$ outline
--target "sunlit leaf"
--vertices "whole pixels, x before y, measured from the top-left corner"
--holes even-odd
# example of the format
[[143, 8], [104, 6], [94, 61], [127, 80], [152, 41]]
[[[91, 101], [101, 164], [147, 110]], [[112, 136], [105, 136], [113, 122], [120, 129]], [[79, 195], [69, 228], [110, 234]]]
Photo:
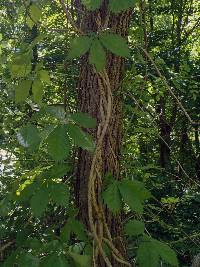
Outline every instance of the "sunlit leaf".
[[70, 46], [70, 50], [68, 56], [69, 59], [71, 59], [79, 57], [85, 54], [90, 48], [92, 39], [87, 36], [78, 36], [80, 37], [75, 37], [72, 41]]
[[95, 122], [97, 121], [88, 114], [86, 113], [78, 113], [80, 112], [72, 114], [71, 113], [70, 117], [72, 120], [81, 126], [85, 128], [95, 128], [97, 123]]
[[106, 66], [106, 53], [103, 47], [100, 42], [97, 38], [95, 38], [92, 43], [90, 50], [89, 59], [89, 63], [94, 65], [96, 68], [96, 69], [98, 72], [103, 70]]
[[102, 0], [81, 0], [82, 3], [86, 6], [88, 10], [92, 10], [92, 11], [100, 7], [100, 6], [102, 2]]
[[67, 126], [67, 130], [70, 136], [73, 140], [75, 144], [82, 148], [93, 152], [95, 147], [91, 137], [86, 133], [81, 130], [80, 128], [75, 125], [71, 124], [68, 124]]
[[130, 51], [128, 45], [126, 41], [123, 37], [118, 34], [106, 32], [101, 34], [100, 35], [100, 40], [105, 48], [106, 48], [114, 54], [115, 54], [122, 57], [130, 57]]
[[22, 127], [17, 134], [17, 138], [20, 144], [25, 147], [33, 149], [36, 149], [38, 146], [40, 142], [40, 138], [39, 133], [36, 126], [29, 124], [29, 125]]
[[29, 94], [30, 89], [31, 87], [31, 83], [33, 83], [29, 80], [25, 80], [21, 82], [20, 82], [15, 89], [15, 99], [16, 103], [18, 103], [26, 100]]
[[138, 1], [139, 0], [122, 0], [124, 1], [120, 0], [109, 0], [109, 7], [111, 11], [115, 13], [123, 11], [128, 9], [129, 8], [134, 6]]
[[67, 134], [66, 127], [63, 125], [58, 125], [49, 135], [46, 140], [49, 154], [51, 155], [54, 160], [59, 161], [66, 159], [69, 154], [70, 150], [70, 143], [69, 138]]

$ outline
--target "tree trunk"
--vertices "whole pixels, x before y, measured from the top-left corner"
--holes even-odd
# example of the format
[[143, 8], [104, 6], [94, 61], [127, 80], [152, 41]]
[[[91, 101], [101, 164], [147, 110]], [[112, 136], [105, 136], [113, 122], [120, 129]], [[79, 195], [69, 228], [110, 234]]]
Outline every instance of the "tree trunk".
[[[121, 86], [122, 79], [124, 68], [124, 59], [109, 53], [107, 55], [107, 64], [106, 71], [110, 84], [110, 88], [112, 92], [112, 115], [109, 122], [109, 126], [103, 139], [98, 160], [98, 167], [100, 175], [99, 179], [103, 179], [106, 173], [111, 173], [116, 179], [120, 179], [120, 154], [122, 135], [122, 107], [121, 98], [118, 93]], [[107, 101], [107, 90], [105, 82], [100, 75], [96, 73], [93, 66], [89, 65], [87, 56], [82, 58], [81, 62], [81, 66], [78, 84], [78, 100], [79, 110], [82, 112], [88, 113], [93, 117], [97, 119], [98, 127], [90, 132], [96, 141], [99, 139], [99, 128], [106, 116], [105, 103]], [[114, 32], [120, 34], [126, 38], [132, 11], [123, 12], [118, 15], [112, 14], [109, 18], [108, 5], [107, 1], [105, 1], [101, 9], [94, 12], [89, 12], [85, 10], [78, 0], [76, 4], [77, 10], [84, 10], [84, 15], [77, 20], [82, 22], [80, 24], [83, 32], [97, 32], [105, 21], [109, 22], [107, 26]], [[90, 231], [88, 213], [88, 183], [92, 162], [93, 155], [85, 150], [79, 149], [78, 156], [76, 182], [75, 188], [76, 192], [76, 201], [80, 211], [80, 217]], [[114, 217], [104, 208], [106, 221], [113, 239], [113, 242], [122, 255], [126, 254], [123, 240], [121, 232], [121, 216]], [[98, 267], [107, 266], [100, 256], [99, 256], [96, 263]], [[116, 267], [124, 265], [118, 263], [111, 259], [112, 265]], [[99, 186], [95, 189], [100, 192], [102, 188]], [[97, 21], [101, 21], [101, 25], [98, 25]]]

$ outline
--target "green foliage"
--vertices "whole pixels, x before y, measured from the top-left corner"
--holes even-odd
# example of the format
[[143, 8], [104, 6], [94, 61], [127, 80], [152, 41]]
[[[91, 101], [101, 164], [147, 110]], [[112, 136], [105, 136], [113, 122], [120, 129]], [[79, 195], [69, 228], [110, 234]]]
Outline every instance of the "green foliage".
[[33, 98], [36, 103], [41, 104], [44, 91], [42, 90], [44, 90], [42, 82], [38, 79], [37, 79], [33, 81], [32, 88]]
[[48, 151], [54, 160], [59, 161], [66, 159], [69, 154], [70, 150], [70, 145], [69, 138], [67, 134], [67, 131], [66, 126], [62, 125], [58, 125], [49, 135], [47, 138], [46, 142], [47, 142]]
[[41, 187], [40, 187], [35, 193], [32, 197], [30, 201], [30, 206], [34, 215], [34, 216], [39, 217], [43, 214], [49, 202], [49, 192], [45, 185]]
[[27, 77], [26, 76], [31, 72], [32, 66], [31, 68], [32, 52], [30, 51], [26, 51], [22, 53], [16, 53], [16, 54], [13, 58], [12, 62], [9, 65], [9, 69], [13, 78]]
[[74, 219], [75, 218], [70, 218], [62, 229], [61, 232], [61, 237], [62, 241], [67, 242], [70, 240], [70, 236], [71, 234], [75, 234], [75, 235], [79, 240], [83, 241], [87, 240], [86, 232], [84, 226], [81, 222]]
[[84, 5], [85, 5], [87, 9], [92, 11], [100, 7], [100, 6], [102, 2], [102, 0], [81, 0]]
[[[102, 200], [110, 211], [115, 214], [121, 211], [124, 215], [124, 229], [129, 258], [134, 259], [139, 267], [179, 266], [176, 254], [167, 244], [173, 244], [173, 248], [178, 252], [180, 266], [190, 266], [192, 258], [198, 253], [199, 221], [199, 207], [200, 199], [198, 191], [199, 163], [199, 126], [191, 124], [169, 92], [153, 65], [138, 47], [147, 49], [169, 85], [181, 101], [185, 109], [195, 122], [199, 122], [199, 30], [198, 26], [199, 8], [198, 1], [184, 1], [184, 6], [178, 1], [173, 1], [173, 5], [168, 1], [149, 1], [144, 10], [137, 0], [108, 0], [109, 10], [106, 10], [102, 0], [81, 0], [85, 8], [80, 10], [80, 21], [71, 2], [68, 10], [79, 26], [79, 22], [91, 21], [93, 25], [81, 25], [84, 33], [70, 42], [74, 35], [74, 29], [61, 13], [61, 6], [58, 0], [54, 5], [49, 1], [13, 1], [13, 5], [8, 5], [6, 1], [0, 0], [1, 13], [0, 56], [0, 162], [0, 215], [4, 218], [0, 222], [1, 259], [4, 267], [39, 266], [78, 267], [91, 265], [93, 238], [82, 223], [77, 219], [80, 207], [76, 207], [76, 170], [74, 162], [77, 162], [77, 146], [93, 152], [96, 147], [89, 133], [96, 137], [97, 124], [95, 119], [84, 113], [77, 112], [77, 98], [82, 92], [77, 93], [76, 86], [80, 64], [85, 64], [88, 68], [88, 62], [93, 65], [90, 69], [101, 73], [113, 57], [109, 53], [126, 58], [134, 58], [134, 62], [127, 62], [119, 90], [113, 91], [113, 104], [118, 97], [123, 103], [123, 140], [119, 140], [113, 135], [113, 144], [105, 143], [105, 147], [123, 142], [121, 153], [121, 174], [124, 180], [117, 182], [111, 174], [104, 178]], [[128, 9], [134, 8], [128, 32], [129, 50], [126, 39], [115, 33], [121, 30], [120, 12]], [[87, 76], [89, 86], [96, 79], [96, 74]], [[113, 165], [118, 159], [118, 149], [112, 153]], [[112, 251], [104, 244], [104, 250], [110, 259]], [[84, 55], [76, 64], [67, 59], [77, 58]], [[113, 77], [111, 72], [114, 61], [109, 65], [109, 77]], [[78, 184], [83, 189], [84, 184], [81, 179]], [[88, 94], [92, 93], [92, 87], [88, 86]], [[109, 14], [109, 23], [103, 19]], [[168, 156], [168, 162], [160, 162]], [[92, 109], [92, 115], [99, 112]], [[168, 142], [168, 147], [164, 144], [163, 139]], [[12, 245], [3, 247], [11, 241]], [[110, 128], [107, 134], [113, 134]], [[80, 106], [87, 111], [88, 107]], [[149, 190], [154, 197], [150, 198]], [[101, 120], [97, 113], [97, 121]], [[106, 166], [105, 170], [112, 173]], [[115, 122], [115, 115], [111, 120]]]
[[47, 70], [40, 70], [39, 73], [40, 80], [48, 84], [50, 84], [51, 83], [49, 73]]
[[68, 124], [66, 128], [69, 135], [73, 140], [76, 145], [80, 147], [89, 151], [93, 152], [95, 147], [93, 142], [91, 138], [88, 134], [84, 132], [77, 126], [72, 124]]
[[33, 150], [38, 148], [40, 142], [40, 138], [39, 133], [35, 125], [29, 124], [28, 125], [21, 128], [17, 134], [17, 138], [20, 144], [25, 147]]
[[116, 180], [114, 183], [110, 184], [107, 188], [103, 193], [103, 199], [108, 208], [114, 213], [115, 213], [119, 212], [122, 208], [122, 202], [120, 192], [118, 187], [118, 183]]
[[134, 211], [141, 213], [143, 212], [144, 201], [150, 197], [151, 196], [150, 192], [146, 189], [143, 183], [136, 181], [125, 180], [119, 181], [113, 181], [112, 178], [106, 189], [103, 193], [103, 197], [104, 201], [111, 211], [115, 213], [116, 212], [120, 211], [122, 207], [122, 200]]
[[132, 220], [128, 221], [125, 225], [125, 233], [130, 236], [135, 236], [140, 235], [144, 233], [145, 226], [143, 222], [135, 220]]
[[31, 88], [31, 83], [33, 83], [29, 80], [24, 80], [18, 84], [15, 89], [15, 97], [16, 103], [22, 102], [26, 100], [29, 95], [29, 92]]
[[69, 53], [68, 56], [69, 59], [73, 59], [81, 56], [85, 54], [89, 50], [91, 46], [92, 40], [90, 37], [86, 36], [78, 36], [80, 37], [76, 37], [72, 40]]
[[90, 50], [89, 59], [90, 64], [93, 64], [98, 72], [102, 71], [106, 66], [106, 53], [103, 47], [100, 42], [97, 38], [95, 38], [92, 43]]
[[[159, 266], [160, 260], [162, 260], [166, 263], [171, 265], [169, 266], [179, 266], [176, 254], [168, 245], [157, 240], [144, 236], [138, 250], [137, 257], [139, 265], [139, 266], [144, 267], [154, 267]], [[144, 260], [148, 258], [150, 260]]]
[[102, 42], [103, 46], [114, 54], [123, 57], [127, 58], [126, 57], [130, 58], [130, 52], [129, 48], [125, 39], [119, 35], [114, 33], [104, 32], [105, 33], [101, 33], [99, 37], [101, 42]]
[[39, 267], [39, 259], [31, 254], [32, 253], [23, 252], [19, 257], [18, 261], [17, 261], [19, 266], [22, 267], [28, 267], [26, 266], [35, 267]]
[[36, 23], [40, 20], [42, 14], [42, 10], [38, 7], [39, 6], [35, 4], [31, 4], [30, 7], [29, 11], [31, 18], [35, 24]]
[[97, 124], [96, 121], [97, 120], [93, 118], [86, 113], [82, 113], [78, 112], [78, 113], [71, 114], [70, 117], [72, 120], [81, 126], [85, 128], [95, 128]]
[[143, 183], [137, 181], [123, 180], [119, 185], [119, 189], [122, 197], [125, 202], [129, 205], [132, 210], [138, 212], [138, 213], [142, 213], [143, 211], [143, 206], [144, 200], [148, 199], [150, 196], [150, 195], [149, 191], [145, 189], [144, 184], [141, 184]]
[[52, 199], [58, 206], [62, 206], [66, 207], [69, 203], [70, 194], [69, 189], [67, 186], [67, 185], [59, 183], [52, 183], [49, 185], [50, 195]]
[[140, 267], [158, 267], [159, 261], [159, 256], [155, 249], [153, 247], [152, 249], [152, 244], [149, 242], [142, 242], [140, 246], [139, 247], [137, 255], [137, 259]]
[[87, 255], [80, 255], [76, 253], [70, 251], [69, 254], [72, 258], [77, 265], [78, 263], [78, 266], [82, 267], [86, 267], [91, 266], [91, 256]]
[[56, 263], [56, 267], [68, 267], [70, 266], [65, 256], [63, 255], [57, 255], [57, 253], [53, 254], [52, 254], [44, 258], [40, 266], [41, 267], [48, 267], [55, 266]]
[[110, 10], [115, 13], [117, 13], [128, 9], [129, 8], [134, 6], [137, 2], [137, 0], [122, 0], [124, 1], [118, 0], [110, 0], [109, 3]]

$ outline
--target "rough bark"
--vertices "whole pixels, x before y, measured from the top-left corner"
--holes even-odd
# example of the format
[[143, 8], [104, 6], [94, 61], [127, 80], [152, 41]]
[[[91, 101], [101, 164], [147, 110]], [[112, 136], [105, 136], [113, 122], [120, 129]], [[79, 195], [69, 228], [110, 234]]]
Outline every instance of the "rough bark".
[[[106, 69], [110, 82], [110, 86], [113, 94], [112, 115], [109, 126], [103, 141], [101, 151], [101, 157], [99, 161], [99, 170], [102, 178], [110, 171], [116, 179], [120, 179], [120, 154], [122, 135], [122, 107], [121, 98], [118, 93], [122, 80], [124, 68], [124, 59], [109, 53], [107, 56], [107, 65]], [[103, 118], [106, 114], [102, 104], [102, 92], [106, 94], [106, 90], [105, 85], [99, 77], [92, 66], [88, 63], [87, 56], [81, 59], [81, 66], [78, 85], [78, 103], [80, 111], [88, 113], [93, 117], [97, 119], [98, 124], [102, 123]], [[85, 224], [89, 227], [88, 220], [88, 179], [91, 167], [92, 157], [91, 153], [84, 150], [79, 150], [78, 155], [76, 182], [76, 201], [80, 211], [80, 217]], [[79, 20], [83, 32], [95, 32], [99, 30], [97, 21], [97, 17], [103, 24], [108, 18], [108, 4], [106, 0], [101, 9], [94, 12], [87, 12], [85, 9], [83, 16]], [[127, 11], [116, 15], [112, 14], [109, 18], [108, 23], [108, 27], [112, 29], [112, 31], [120, 34], [126, 38], [131, 15], [131, 11]], [[125, 255], [125, 250], [121, 232], [121, 220], [120, 216], [114, 217], [106, 210], [106, 219], [115, 244], [122, 255]], [[90, 132], [96, 140], [98, 137], [98, 127]], [[97, 266], [106, 266], [100, 257], [97, 262]], [[84, 9], [78, 0], [75, 7], [82, 11]], [[124, 266], [112, 260], [113, 266]]]

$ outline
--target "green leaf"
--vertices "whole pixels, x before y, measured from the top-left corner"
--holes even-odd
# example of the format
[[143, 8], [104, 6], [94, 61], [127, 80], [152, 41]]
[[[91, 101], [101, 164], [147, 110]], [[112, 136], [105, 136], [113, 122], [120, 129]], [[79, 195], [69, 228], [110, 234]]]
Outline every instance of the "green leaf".
[[42, 14], [42, 10], [36, 5], [35, 4], [31, 4], [29, 11], [30, 15], [32, 20], [36, 23], [40, 20]]
[[120, 192], [125, 202], [129, 205], [132, 210], [138, 212], [138, 213], [142, 213], [143, 211], [143, 204], [144, 200], [149, 198], [150, 196], [150, 194], [148, 190], [146, 190], [143, 183], [136, 181], [127, 180], [123, 180], [120, 184], [119, 186]]
[[137, 0], [110, 0], [109, 3], [109, 7], [112, 12], [117, 13], [128, 9], [129, 8], [134, 6], [137, 2]]
[[87, 9], [93, 11], [101, 6], [102, 0], [81, 0], [83, 4], [84, 5], [85, 5]]
[[67, 185], [59, 183], [52, 183], [50, 186], [50, 195], [53, 201], [58, 205], [66, 207], [69, 203], [69, 199], [70, 195], [69, 189]]
[[70, 136], [73, 140], [75, 144], [82, 148], [93, 152], [94, 150], [94, 144], [91, 137], [86, 133], [81, 130], [80, 128], [75, 125], [71, 124], [68, 124], [67, 126], [67, 130]]
[[62, 229], [61, 232], [61, 239], [65, 242], [66, 242], [70, 239], [70, 235], [71, 233], [75, 234], [78, 239], [83, 241], [87, 240], [87, 237], [85, 229], [83, 224], [80, 222], [74, 219], [75, 218], [70, 218]]
[[103, 193], [103, 199], [108, 208], [114, 213], [115, 213], [119, 212], [122, 208], [122, 201], [118, 186], [118, 182], [116, 181], [113, 182], [113, 183], [109, 185], [105, 191]]
[[21, 82], [20, 82], [16, 88], [15, 89], [15, 99], [16, 103], [22, 102], [25, 101], [29, 94], [29, 93], [31, 86], [31, 81], [29, 80], [25, 80]]
[[49, 106], [45, 107], [45, 111], [56, 118], [60, 120], [64, 120], [65, 118], [66, 113], [64, 109], [64, 105], [60, 104], [60, 105]]
[[70, 219], [69, 220], [71, 227], [72, 234], [73, 232], [79, 240], [83, 240], [83, 241], [87, 239], [86, 231], [83, 224], [79, 221], [72, 218]]
[[97, 38], [95, 38], [92, 43], [90, 50], [89, 59], [89, 63], [95, 66], [97, 71], [99, 72], [103, 70], [106, 66], [106, 53], [103, 47], [100, 42]]
[[147, 242], [142, 242], [139, 247], [137, 253], [137, 262], [139, 263], [139, 267], [158, 267], [159, 265], [159, 256], [157, 252], [155, 250], [151, 243], [152, 242], [145, 241]]
[[33, 150], [38, 148], [38, 147], [40, 143], [40, 137], [37, 129], [36, 126], [30, 124], [26, 126], [21, 128], [18, 133], [17, 136], [18, 142], [23, 146], [27, 148], [29, 148]]
[[46, 208], [49, 202], [49, 193], [46, 187], [44, 186], [42, 186], [33, 196], [30, 201], [30, 205], [33, 212], [34, 216], [39, 217], [42, 215]]
[[48, 84], [52, 83], [51, 82], [50, 79], [49, 72], [45, 70], [40, 70], [39, 73], [40, 80]]
[[68, 251], [68, 253], [74, 261], [77, 264], [81, 267], [87, 267], [91, 266], [92, 262], [91, 264], [91, 256], [89, 255], [80, 255], [76, 253], [70, 251], [69, 253]]
[[178, 261], [177, 256], [174, 250], [172, 249], [166, 244], [157, 240], [153, 240], [155, 249], [162, 259], [163, 260], [167, 263], [173, 266], [179, 266], [179, 265]]
[[123, 37], [118, 34], [110, 33], [106, 32], [101, 34], [100, 35], [100, 40], [105, 48], [106, 48], [114, 54], [115, 54], [122, 57], [129, 57], [130, 59], [130, 51], [126, 41]]
[[73, 59], [81, 56], [85, 54], [90, 48], [92, 39], [87, 36], [78, 36], [80, 37], [75, 37], [72, 41], [70, 48], [70, 50], [68, 56], [69, 59]]
[[25, 77], [26, 76], [31, 72], [32, 68], [31, 59], [32, 61], [32, 52], [28, 51], [27, 51], [23, 53], [16, 53], [12, 61], [9, 65], [9, 67], [12, 77], [17, 77], [17, 78], [21, 77]]
[[59, 161], [66, 159], [69, 154], [70, 150], [70, 141], [66, 131], [66, 127], [63, 125], [59, 125], [50, 133], [46, 140], [49, 154], [51, 155], [54, 160]]
[[70, 267], [70, 266], [67, 260], [64, 255], [62, 255], [52, 254], [44, 258], [40, 266], [41, 267], [54, 267], [52, 266], [61, 267]]
[[130, 220], [127, 224], [126, 222], [125, 229], [125, 233], [130, 236], [134, 236], [143, 234], [144, 232], [145, 226], [143, 222], [135, 220]]
[[[70, 170], [70, 166], [69, 166], [65, 163], [61, 164], [57, 164], [53, 166], [47, 171], [44, 172], [45, 179], [46, 178], [50, 179], [55, 178], [60, 178], [67, 174]], [[43, 174], [42, 175], [43, 177]]]
[[80, 112], [72, 114], [71, 113], [70, 117], [72, 120], [81, 126], [85, 128], [95, 128], [97, 124], [96, 121], [96, 119], [92, 118], [89, 114], [85, 113], [78, 113]]
[[20, 255], [20, 256], [18, 260], [18, 263], [20, 267], [28, 267], [26, 266], [33, 267], [39, 267], [39, 259], [31, 254], [32, 253], [24, 252]]
[[39, 104], [42, 102], [43, 92], [43, 86], [42, 82], [38, 79], [34, 81], [32, 85], [32, 89], [34, 101]]
[[26, 23], [29, 28], [32, 29], [35, 24], [33, 20], [30, 16], [27, 16], [26, 19]]

